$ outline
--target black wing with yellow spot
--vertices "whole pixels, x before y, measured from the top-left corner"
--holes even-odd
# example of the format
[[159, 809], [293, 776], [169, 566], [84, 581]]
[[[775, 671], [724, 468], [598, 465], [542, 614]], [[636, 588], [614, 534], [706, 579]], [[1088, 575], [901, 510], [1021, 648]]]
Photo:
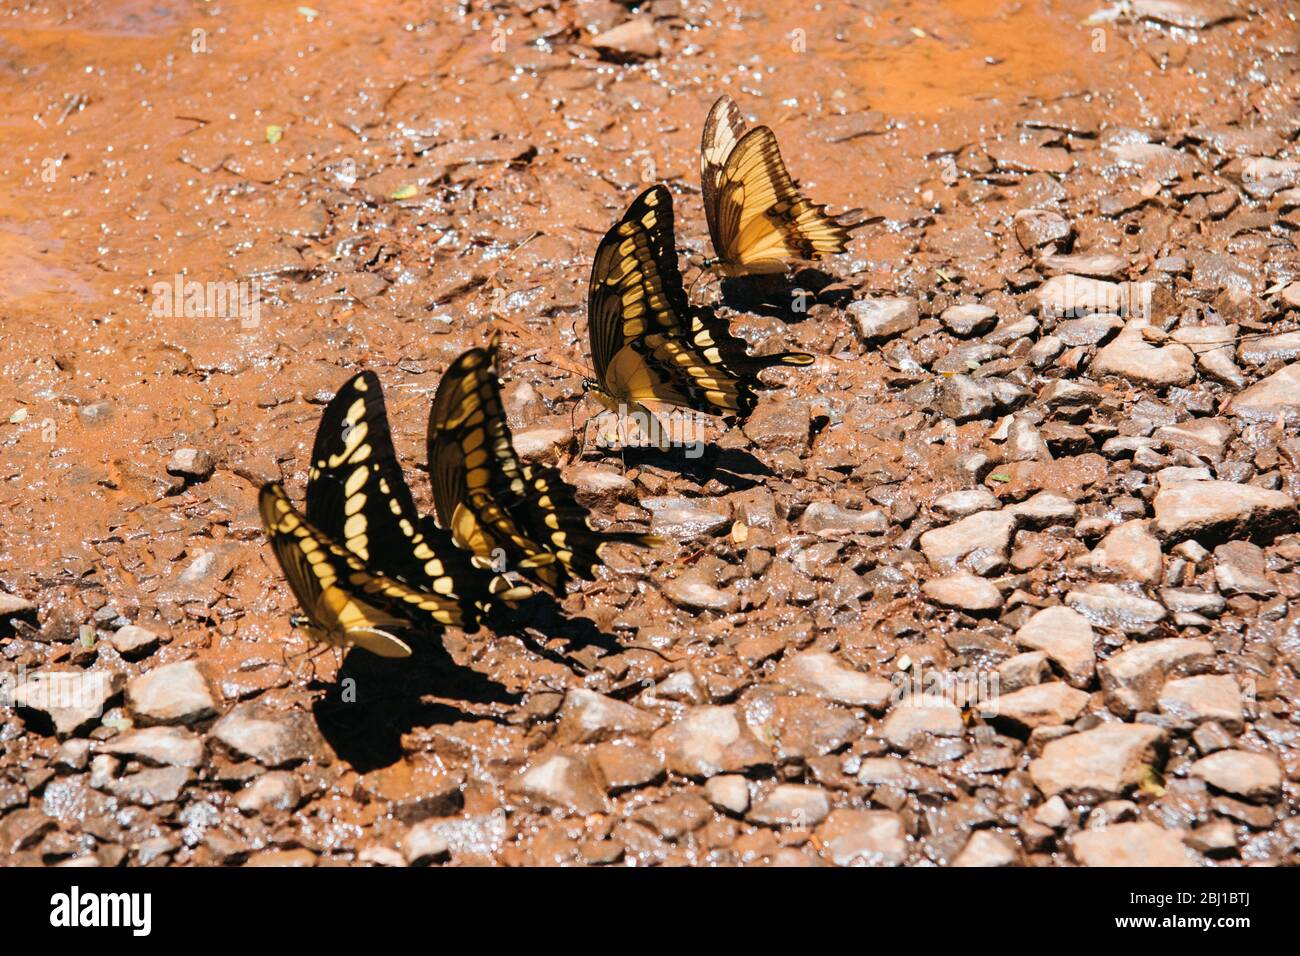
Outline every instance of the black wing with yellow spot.
[[703, 200], [718, 271], [725, 275], [783, 273], [792, 263], [816, 260], [843, 252], [854, 229], [826, 213], [827, 206], [813, 203], [799, 192], [781, 157], [774, 132], [764, 125], [746, 131], [739, 108], [726, 94], [716, 101], [706, 120], [701, 145], [701, 175]]
[[677, 263], [671, 194], [660, 184], [639, 195], [598, 246], [589, 286], [588, 317], [591, 357], [599, 389], [598, 397], [615, 412], [621, 404], [629, 411], [661, 411], [670, 406], [713, 414], [747, 417], [757, 404], [760, 370], [777, 366], [806, 366], [815, 360], [808, 353], [786, 352], [763, 356], [748, 355], [746, 342], [731, 333], [728, 323], [708, 308], [690, 305]]
[[450, 534], [419, 514], [395, 453], [379, 378], [367, 370], [349, 379], [325, 408], [313, 446], [306, 496], [306, 516], [313, 524], [375, 570], [419, 590], [436, 593], [461, 603], [463, 625], [472, 630], [477, 624], [478, 612], [493, 596], [513, 600], [528, 596], [526, 589], [512, 589], [508, 582], [473, 565], [470, 554], [455, 545]]
[[288, 582], [307, 618], [306, 630], [315, 639], [339, 646], [359, 645], [383, 657], [408, 657], [411, 648], [389, 631], [393, 629], [452, 626], [463, 623], [460, 602], [446, 596], [418, 590], [398, 580], [370, 570], [360, 558], [312, 524], [296, 510], [279, 484], [271, 481], [260, 490], [259, 506], [266, 534]]
[[604, 549], [611, 543], [654, 544], [656, 539], [635, 532], [598, 532], [590, 526], [588, 512], [576, 503], [574, 490], [553, 467], [523, 462], [517, 457], [501, 400], [494, 340], [488, 349], [474, 348], [460, 355], [444, 375], [436, 393], [428, 427], [428, 451], [434, 503], [439, 525], [450, 530], [457, 543], [475, 553], [481, 565], [513, 569], [563, 595], [572, 576], [591, 579]]

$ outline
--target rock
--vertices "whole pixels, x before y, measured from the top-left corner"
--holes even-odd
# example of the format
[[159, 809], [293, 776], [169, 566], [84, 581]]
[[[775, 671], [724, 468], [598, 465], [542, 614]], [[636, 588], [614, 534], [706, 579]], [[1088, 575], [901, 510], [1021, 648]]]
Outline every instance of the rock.
[[646, 785], [660, 778], [664, 772], [663, 760], [634, 741], [603, 742], [594, 748], [590, 758], [593, 769], [606, 790], [612, 792], [628, 790]]
[[314, 721], [308, 714], [295, 710], [277, 712], [252, 702], [238, 705], [214, 726], [211, 733], [212, 737], [230, 749], [236, 756], [254, 760], [266, 767], [276, 768], [285, 767], [315, 759], [322, 760], [329, 755]]
[[950, 865], [957, 867], [1004, 867], [1015, 866], [1019, 861], [1018, 851], [1013, 841], [1003, 835], [987, 830], [975, 830], [966, 845]]
[[705, 784], [705, 794], [710, 803], [719, 809], [735, 815], [742, 815], [749, 807], [749, 796], [748, 783], [743, 776], [732, 774], [725, 774], [710, 778]]
[[1096, 664], [1093, 628], [1081, 614], [1069, 607], [1053, 606], [1038, 611], [1015, 633], [1015, 640], [1019, 646], [1043, 651], [1060, 666], [1070, 684], [1079, 688], [1088, 688], [1094, 676]]
[[[998, 679], [997, 688], [998, 694], [1010, 694], [1027, 687], [1037, 685], [1050, 677], [1051, 670], [1047, 662], [1047, 655], [1040, 651], [1036, 651], [1013, 656], [998, 665], [996, 671]], [[980, 708], [981, 716], [988, 717], [996, 713], [996, 699], [991, 705], [987, 703]]]
[[1099, 351], [1091, 366], [1093, 373], [1099, 375], [1112, 374], [1140, 384], [1159, 388], [1189, 384], [1194, 378], [1194, 353], [1185, 346], [1175, 343], [1157, 347], [1148, 344], [1142, 334], [1144, 323], [1135, 320], [1128, 324], [1112, 342]]
[[779, 696], [764, 688], [758, 688], [743, 697], [741, 708], [749, 730], [758, 740], [772, 743], [779, 761], [807, 760], [836, 751], [860, 734], [863, 728], [861, 721], [850, 712], [810, 696]]
[[1066, 604], [1078, 611], [1095, 626], [1118, 629], [1128, 634], [1147, 635], [1154, 633], [1167, 616], [1166, 610], [1161, 604], [1111, 584], [1093, 584], [1076, 591], [1069, 592], [1065, 599]]
[[1161, 591], [1161, 598], [1169, 610], [1181, 613], [1194, 613], [1209, 616], [1217, 616], [1222, 613], [1226, 605], [1224, 598], [1217, 594], [1195, 589], [1169, 588]]
[[1029, 773], [1035, 785], [1048, 797], [1060, 794], [1071, 802], [1090, 803], [1119, 798], [1143, 780], [1144, 768], [1156, 765], [1158, 745], [1164, 741], [1164, 731], [1151, 725], [1109, 723], [1081, 733], [1077, 733], [1049, 741], [1043, 748], [1042, 755], [1029, 763]]
[[1180, 831], [1168, 831], [1153, 823], [1144, 821], [1115, 824], [1102, 829], [1081, 831], [1075, 834], [1071, 842], [1071, 850], [1077, 862], [1087, 867], [1186, 867], [1196, 865], [1195, 860], [1183, 844]]
[[167, 726], [153, 726], [125, 733], [100, 745], [98, 751], [126, 759], [134, 759], [150, 764], [191, 768], [197, 768], [203, 763], [204, 747], [201, 739], [188, 730]]
[[931, 507], [939, 514], [951, 520], [960, 519], [981, 511], [996, 510], [999, 506], [997, 498], [985, 488], [975, 488], [948, 493], [933, 501]]
[[601, 54], [602, 59], [620, 63], [628, 63], [657, 58], [661, 52], [661, 41], [652, 18], [639, 15], [592, 38], [589, 43]]
[[748, 767], [771, 763], [772, 753], [745, 731], [734, 706], [702, 706], [688, 709], [682, 718], [656, 732], [652, 739], [652, 746], [663, 753], [668, 770], [688, 776], [706, 778], [725, 772], [742, 770]]
[[166, 470], [170, 474], [198, 482], [203, 482], [211, 477], [215, 469], [215, 459], [208, 451], [191, 448], [180, 448], [173, 453], [166, 466]]
[[677, 793], [661, 801], [639, 809], [633, 815], [633, 819], [650, 827], [661, 837], [668, 840], [677, 840], [698, 829], [714, 817], [708, 803], [693, 793]]
[[744, 434], [758, 447], [769, 450], [783, 448], [802, 453], [809, 444], [812, 428], [812, 409], [809, 402], [798, 399], [778, 399], [762, 402], [743, 425]]
[[1094, 313], [1123, 315], [1133, 312], [1141, 314], [1149, 307], [1151, 283], [1116, 283], [1077, 275], [1067, 274], [1050, 278], [1035, 290], [1034, 297], [1039, 307], [1045, 314], [1060, 316], [1081, 316]]
[[139, 660], [153, 653], [159, 645], [161, 638], [155, 633], [142, 627], [134, 625], [126, 625], [112, 634], [109, 641], [116, 651], [123, 657], [129, 660]]
[[1013, 218], [1013, 227], [1017, 240], [1024, 251], [1029, 252], [1046, 245], [1066, 242], [1073, 234], [1073, 229], [1068, 220], [1059, 212], [1053, 209], [1037, 208], [1020, 209]]
[[155, 768], [148, 768], [109, 782], [106, 789], [114, 796], [123, 801], [147, 807], [178, 800], [181, 792], [192, 777], [192, 771], [179, 765]]
[[1291, 332], [1255, 339], [1249, 339], [1242, 342], [1237, 353], [1239, 360], [1251, 365], [1261, 366], [1275, 360], [1286, 361], [1293, 361], [1300, 356], [1300, 333]]
[[747, 816], [750, 821], [772, 826], [785, 825], [801, 828], [815, 826], [823, 821], [830, 812], [829, 798], [825, 790], [818, 786], [799, 784], [780, 784], [751, 808]]
[[5, 675], [6, 680], [0, 683], [0, 703], [8, 703], [3, 699], [7, 696], [15, 708], [36, 712], [49, 721], [58, 737], [63, 738], [71, 736], [99, 719], [108, 703], [120, 693], [123, 682], [122, 674], [101, 670], [79, 671], [41, 670], [30, 673], [15, 681], [11, 675]]
[[279, 811], [291, 811], [297, 808], [302, 799], [302, 788], [296, 776], [292, 773], [285, 771], [268, 771], [258, 776], [237, 795], [235, 802], [237, 809], [246, 814], [255, 814], [267, 809]]
[[558, 753], [542, 759], [519, 774], [510, 786], [511, 791], [525, 797], [535, 804], [559, 809], [582, 815], [609, 811], [608, 800], [585, 760], [578, 756], [564, 753]]
[[942, 312], [940, 319], [947, 328], [958, 336], [966, 337], [981, 334], [994, 326], [996, 319], [996, 311], [986, 305], [976, 304], [961, 304], [948, 307]]
[[1051, 275], [1072, 274], [1095, 278], [1114, 279], [1121, 278], [1128, 268], [1128, 262], [1124, 257], [1110, 253], [1077, 253], [1073, 254], [1051, 254], [1038, 257], [1037, 266]]
[[1223, 419], [1197, 418], [1185, 422], [1158, 427], [1152, 435], [1170, 449], [1185, 449], [1197, 455], [1215, 462], [1222, 461], [1227, 444], [1234, 435], [1234, 429]]
[[682, 541], [716, 534], [730, 527], [731, 519], [730, 509], [726, 503], [714, 499], [694, 499], [674, 497], [653, 497], [642, 499], [641, 506], [652, 513], [650, 533]]
[[922, 585], [922, 591], [929, 598], [942, 606], [976, 613], [996, 610], [1002, 606], [1003, 598], [998, 588], [986, 580], [960, 569], [952, 575], [929, 580]]
[[894, 686], [890, 680], [861, 673], [839, 662], [832, 654], [822, 651], [807, 651], [783, 660], [776, 670], [775, 679], [777, 683], [800, 693], [810, 694], [843, 705], [864, 707], [877, 711], [883, 710], [893, 696]]
[[1123, 320], [1117, 316], [1100, 314], [1091, 314], [1078, 319], [1061, 321], [1054, 329], [1054, 334], [1067, 346], [1075, 347], [1096, 345], [1109, 339], [1124, 327]]
[[719, 613], [732, 613], [739, 607], [739, 599], [736, 594], [719, 589], [702, 579], [700, 575], [689, 572], [666, 583], [662, 588], [666, 597], [679, 607], [697, 611], [711, 611]]
[[1240, 594], [1269, 597], [1277, 593], [1277, 586], [1268, 578], [1265, 552], [1261, 548], [1247, 541], [1232, 541], [1216, 547], [1213, 552], [1215, 576], [1220, 593], [1229, 596]]
[[822, 502], [814, 502], [808, 505], [800, 519], [800, 528], [813, 533], [828, 531], [845, 531], [868, 534], [885, 534], [889, 529], [889, 519], [883, 511], [876, 509], [861, 511], [845, 509], [830, 503]]
[[1153, 709], [1169, 675], [1207, 669], [1213, 661], [1215, 647], [1207, 641], [1178, 638], [1170, 638], [1141, 644], [1124, 651], [1099, 664], [1101, 684], [1111, 711], [1125, 718], [1134, 712]]
[[634, 484], [625, 476], [614, 470], [586, 465], [582, 465], [575, 468], [565, 476], [575, 489], [575, 498], [579, 504], [586, 508], [604, 510], [611, 509], [618, 501], [631, 498], [634, 494]]
[[991, 573], [996, 573], [1004, 567], [1012, 534], [1016, 526], [1016, 515], [1003, 511], [986, 511], [971, 515], [953, 524], [925, 532], [920, 539], [921, 549], [931, 564], [939, 568], [950, 568], [968, 558], [989, 562], [984, 566]]
[[663, 724], [662, 718], [622, 702], [582, 688], [568, 690], [560, 711], [556, 739], [562, 743], [591, 743], [609, 740], [622, 735], [647, 736]]
[[16, 595], [0, 592], [0, 622], [7, 622], [13, 617], [26, 618], [34, 618], [38, 609], [37, 605], [31, 601]]
[[1296, 503], [1292, 497], [1284, 492], [1225, 481], [1195, 481], [1160, 489], [1154, 497], [1155, 531], [1166, 541], [1175, 542], [1192, 537], [1200, 539], [1242, 537], [1296, 527]]
[[541, 426], [515, 432], [512, 437], [515, 449], [519, 457], [525, 462], [547, 462], [556, 460], [574, 441], [573, 432], [568, 428]]
[[1300, 419], [1300, 362], [1286, 366], [1232, 397], [1228, 409], [1234, 416], [1250, 421], [1275, 423], [1280, 417], [1289, 425], [1295, 425]]
[[1242, 697], [1235, 678], [1231, 676], [1206, 674], [1167, 681], [1160, 692], [1158, 703], [1161, 712], [1180, 721], [1196, 724], [1213, 721], [1232, 733], [1240, 733], [1244, 725]]
[[1072, 820], [1072, 815], [1068, 806], [1059, 794], [1045, 801], [1034, 813], [1034, 818], [1037, 822], [1054, 830], [1058, 830], [1066, 828]]
[[1009, 382], [998, 379], [975, 379], [963, 373], [944, 377], [940, 385], [939, 406], [943, 415], [959, 423], [975, 419], [988, 419], [1014, 408], [1024, 402], [1028, 395], [1025, 390]]
[[1091, 553], [1090, 562], [1094, 571], [1115, 574], [1126, 580], [1142, 584], [1150, 584], [1160, 580], [1162, 573], [1162, 556], [1160, 544], [1148, 530], [1148, 522], [1142, 518], [1122, 523], [1114, 528]]
[[1211, 786], [1254, 802], [1274, 801], [1280, 794], [1282, 782], [1282, 773], [1277, 761], [1270, 755], [1235, 749], [1225, 749], [1206, 756], [1194, 763], [1189, 772], [1192, 777], [1201, 779]]
[[836, 808], [815, 831], [824, 856], [837, 866], [898, 866], [905, 862], [907, 852], [906, 835], [901, 818], [897, 813], [884, 810], [867, 810], [851, 808]]
[[408, 865], [419, 866], [444, 861], [449, 858], [449, 843], [438, 822], [427, 820], [417, 823], [408, 829], [401, 842], [402, 855]]
[[126, 689], [126, 700], [136, 723], [142, 726], [154, 724], [193, 724], [215, 716], [218, 712], [219, 704], [213, 687], [199, 661], [187, 660], [158, 667], [130, 681]]
[[881, 727], [881, 734], [894, 749], [901, 751], [911, 750], [918, 742], [918, 736], [925, 734], [943, 737], [961, 737], [965, 730], [960, 710], [954, 704], [939, 698], [927, 698], [918, 702], [909, 700], [898, 703], [890, 710]]
[[1004, 510], [1015, 517], [1018, 525], [1034, 528], [1042, 528], [1057, 524], [1069, 524], [1076, 521], [1078, 514], [1078, 507], [1070, 500], [1064, 496], [1047, 491], [1039, 491], [1026, 500], [1007, 506]]
[[985, 704], [982, 714], [987, 718], [1008, 721], [1021, 728], [1032, 730], [1037, 727], [1062, 725], [1072, 723], [1082, 712], [1090, 699], [1087, 692], [1073, 688], [1062, 682], [1054, 681], [1024, 688], [1009, 694], [1000, 694], [991, 705]]
[[855, 323], [861, 338], [868, 343], [892, 337], [915, 327], [920, 320], [916, 300], [909, 298], [883, 297], [870, 300], [860, 300], [850, 303], [847, 309], [848, 314]]
[[1217, 820], [1202, 825], [1184, 837], [1184, 843], [1193, 849], [1208, 855], [1227, 855], [1237, 851], [1237, 844], [1234, 825], [1228, 820]]
[[57, 828], [58, 822], [36, 807], [18, 809], [0, 818], [0, 854], [8, 857], [38, 845], [44, 836]]

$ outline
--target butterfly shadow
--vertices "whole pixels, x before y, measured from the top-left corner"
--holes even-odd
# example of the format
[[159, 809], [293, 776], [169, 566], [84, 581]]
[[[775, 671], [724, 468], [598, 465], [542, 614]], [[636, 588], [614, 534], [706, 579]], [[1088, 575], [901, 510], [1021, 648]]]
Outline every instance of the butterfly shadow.
[[702, 485], [712, 480], [725, 485], [729, 491], [742, 491], [757, 486], [761, 480], [774, 477], [774, 472], [756, 456], [742, 449], [723, 447], [714, 442], [704, 442], [701, 455], [693, 456], [686, 454], [680, 449], [664, 452], [652, 447], [629, 447], [624, 450], [623, 459], [629, 467], [649, 466], [669, 471]]
[[[401, 736], [416, 727], [484, 720], [506, 723], [505, 715], [486, 712], [489, 708], [514, 707], [523, 699], [493, 679], [454, 662], [438, 633], [411, 640], [412, 656], [389, 660], [356, 648], [348, 653], [332, 683], [314, 681], [310, 689], [325, 691], [313, 702], [312, 711], [321, 733], [340, 758], [361, 773], [390, 765], [403, 758]], [[428, 697], [450, 698], [471, 705], [482, 705], [482, 709], [463, 708]]]
[[[577, 665], [585, 670], [585, 666], [571, 656], [572, 652], [587, 648], [596, 648], [608, 654], [620, 653], [625, 649], [615, 636], [604, 631], [589, 618], [567, 615], [558, 601], [548, 593], [538, 590], [532, 598], [511, 609], [494, 609], [488, 623], [496, 633], [516, 637], [545, 659], [572, 669]], [[561, 639], [569, 644], [569, 653], [558, 653], [540, 642]]]
[[720, 283], [720, 294], [723, 304], [737, 311], [775, 317], [791, 324], [796, 324], [805, 320], [812, 305], [823, 304], [843, 308], [853, 297], [852, 290], [841, 283], [840, 279], [819, 269], [806, 267], [791, 275], [759, 275], [723, 278]]

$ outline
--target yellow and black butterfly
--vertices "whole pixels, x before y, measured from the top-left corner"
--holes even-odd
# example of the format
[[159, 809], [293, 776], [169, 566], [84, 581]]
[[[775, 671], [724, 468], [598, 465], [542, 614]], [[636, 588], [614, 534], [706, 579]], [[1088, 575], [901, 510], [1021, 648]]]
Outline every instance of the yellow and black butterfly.
[[634, 412], [655, 422], [661, 448], [667, 446], [667, 433], [655, 415], [677, 407], [722, 416], [748, 417], [758, 402], [756, 389], [762, 386], [758, 373], [774, 366], [804, 366], [812, 364], [815, 356], [794, 351], [762, 356], [749, 356], [746, 342], [731, 333], [728, 323], [709, 308], [690, 305], [678, 266], [671, 195], [664, 185], [655, 185], [641, 193], [598, 245], [589, 285], [588, 316], [591, 361], [596, 378], [585, 387], [605, 408], [621, 417]]
[[826, 206], [813, 203], [800, 193], [782, 160], [773, 131], [765, 125], [747, 130], [739, 108], [729, 96], [723, 94], [710, 109], [704, 128], [701, 147], [701, 173], [703, 200], [715, 257], [704, 265], [724, 276], [784, 273], [792, 263], [812, 261], [843, 252], [854, 227], [826, 214]]
[[482, 570], [472, 562], [473, 556], [456, 545], [449, 533], [419, 514], [395, 453], [379, 378], [365, 370], [346, 381], [325, 409], [314, 441], [306, 493], [306, 516], [318, 529], [361, 559], [369, 568], [420, 591], [435, 593], [460, 604], [460, 626], [471, 631], [477, 627], [479, 614], [491, 600], [518, 601], [532, 595], [527, 587], [514, 587], [503, 577]]
[[575, 489], [564, 481], [556, 467], [522, 462], [517, 456], [503, 408], [496, 369], [497, 343], [495, 337], [487, 349], [475, 348], [460, 355], [443, 376], [436, 393], [428, 425], [427, 443], [434, 504], [439, 524], [450, 531], [457, 544], [473, 552], [479, 566], [515, 570], [563, 595], [571, 577], [591, 579], [607, 545], [618, 542], [650, 546], [658, 542], [652, 536], [630, 532], [598, 532], [590, 526], [588, 512], [575, 501]]
[[356, 645], [382, 657], [407, 657], [412, 648], [391, 631], [418, 625], [446, 626], [461, 623], [461, 607], [456, 599], [420, 591], [390, 577], [370, 571], [359, 557], [309, 523], [292, 505], [280, 484], [274, 481], [261, 487], [259, 505], [264, 527], [288, 582], [305, 614], [292, 616], [291, 623], [314, 640], [341, 647]]

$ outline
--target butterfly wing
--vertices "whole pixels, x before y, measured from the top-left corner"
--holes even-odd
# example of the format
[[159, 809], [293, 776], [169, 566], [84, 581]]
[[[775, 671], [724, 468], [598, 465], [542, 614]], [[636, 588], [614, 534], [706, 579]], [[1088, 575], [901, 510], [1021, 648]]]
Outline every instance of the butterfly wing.
[[712, 243], [716, 253], [723, 248], [722, 236], [719, 230], [718, 213], [726, 163], [736, 145], [745, 132], [746, 128], [740, 109], [731, 97], [723, 94], [713, 105], [705, 121], [701, 144], [701, 178], [703, 202]]
[[[782, 159], [774, 132], [762, 125], [736, 136], [736, 126], [718, 119], [711, 142], [707, 121], [702, 168], [708, 170], [704, 175], [704, 201], [715, 253], [720, 258], [722, 274], [781, 273], [793, 262], [812, 261], [843, 252], [853, 229], [827, 214], [825, 205], [814, 204], [798, 191]], [[729, 107], [721, 110], [724, 117], [739, 110], [728, 99]], [[711, 121], [720, 110], [721, 99], [709, 116]]]
[[336, 540], [373, 569], [418, 589], [461, 601], [465, 625], [472, 629], [477, 625], [477, 611], [492, 594], [509, 587], [473, 565], [470, 555], [456, 546], [450, 534], [421, 519], [395, 453], [379, 378], [368, 370], [348, 380], [325, 409], [315, 438], [306, 494], [306, 517], [324, 534]]
[[271, 482], [261, 488], [259, 506], [265, 530], [288, 583], [314, 629], [327, 641], [341, 646], [356, 643], [384, 656], [406, 656], [411, 650], [387, 630], [412, 626], [438, 627], [461, 624], [463, 614], [458, 600], [415, 589], [400, 581], [369, 570], [361, 559], [308, 522], [293, 506], [279, 483]]
[[589, 287], [588, 316], [592, 363], [607, 404], [617, 411], [620, 404], [633, 411], [685, 408], [710, 414], [748, 416], [757, 403], [758, 371], [779, 365], [810, 365], [812, 355], [790, 352], [750, 357], [745, 341], [731, 334], [728, 324], [709, 309], [690, 306], [677, 263], [671, 194], [659, 184], [638, 195], [618, 224], [611, 227], [598, 248]]
[[574, 490], [553, 467], [522, 463], [516, 454], [500, 397], [495, 340], [488, 349], [471, 349], [456, 360], [440, 382], [429, 424], [430, 473], [435, 483], [435, 504], [440, 522], [451, 528], [458, 541], [484, 558], [502, 555], [507, 565], [562, 595], [572, 574], [589, 578], [604, 546], [615, 541], [645, 542], [645, 536], [627, 533], [601, 534], [590, 529], [586, 511], [576, 503]]

